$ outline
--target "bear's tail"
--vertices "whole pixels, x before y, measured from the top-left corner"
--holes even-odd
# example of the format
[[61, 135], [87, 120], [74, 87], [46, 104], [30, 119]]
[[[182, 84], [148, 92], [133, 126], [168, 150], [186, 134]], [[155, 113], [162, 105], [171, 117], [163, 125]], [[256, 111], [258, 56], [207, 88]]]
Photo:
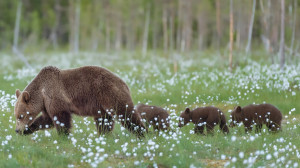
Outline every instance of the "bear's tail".
[[224, 134], [228, 134], [229, 133], [229, 129], [226, 123], [226, 120], [225, 116], [223, 112], [219, 111], [220, 121], [220, 129], [222, 130]]

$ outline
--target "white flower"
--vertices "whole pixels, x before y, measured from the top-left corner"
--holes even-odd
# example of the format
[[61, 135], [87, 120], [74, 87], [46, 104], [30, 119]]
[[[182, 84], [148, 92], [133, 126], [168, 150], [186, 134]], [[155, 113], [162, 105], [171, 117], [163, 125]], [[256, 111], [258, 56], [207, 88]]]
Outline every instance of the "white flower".
[[240, 152], [239, 155], [240, 158], [244, 158], [244, 152]]
[[46, 137], [50, 137], [51, 136], [50, 131], [49, 133], [46, 129], [45, 131], [45, 135]]

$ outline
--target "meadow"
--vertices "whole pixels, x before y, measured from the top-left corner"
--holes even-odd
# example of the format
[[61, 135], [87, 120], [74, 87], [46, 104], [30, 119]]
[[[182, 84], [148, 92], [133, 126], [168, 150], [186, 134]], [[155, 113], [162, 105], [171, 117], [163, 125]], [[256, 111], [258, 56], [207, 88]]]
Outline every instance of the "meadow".
[[[0, 53], [0, 60], [0, 167], [174, 167], [191, 167], [300, 167], [300, 65], [296, 63], [287, 66], [282, 71], [278, 64], [273, 64], [261, 53], [254, 53], [248, 56], [239, 55], [234, 58], [234, 68], [231, 73], [228, 67], [226, 53], [197, 52], [165, 54], [158, 52], [150, 52], [145, 55], [135, 52], [123, 52], [112, 53], [96, 53], [82, 52], [78, 54], [64, 53], [29, 53], [25, 54], [32, 66], [32, 70], [27, 68], [12, 54]], [[20, 136], [15, 133], [15, 119], [13, 113], [13, 107], [16, 99], [15, 92], [17, 88], [22, 90], [45, 65], [52, 65], [65, 69], [88, 65], [95, 65], [105, 67], [120, 76], [129, 86], [133, 100], [135, 104], [142, 103], [164, 107], [170, 114], [172, 131], [166, 132], [155, 132], [150, 128], [144, 139], [139, 139], [117, 123], [113, 133], [98, 136], [93, 119], [88, 117], [73, 117], [73, 127], [71, 133], [68, 137], [58, 135], [55, 129], [40, 131], [28, 136]], [[198, 135], [194, 134], [192, 123], [182, 128], [177, 127], [179, 114], [187, 107], [193, 108], [211, 105], [218, 107], [225, 113], [228, 125], [229, 123], [231, 110], [238, 105], [244, 106], [253, 103], [271, 103], [280, 109], [283, 114], [282, 131], [276, 134], [268, 132], [265, 126], [260, 134], [253, 132], [246, 134], [242, 125], [230, 129], [230, 135], [224, 135], [216, 126], [214, 136]]]

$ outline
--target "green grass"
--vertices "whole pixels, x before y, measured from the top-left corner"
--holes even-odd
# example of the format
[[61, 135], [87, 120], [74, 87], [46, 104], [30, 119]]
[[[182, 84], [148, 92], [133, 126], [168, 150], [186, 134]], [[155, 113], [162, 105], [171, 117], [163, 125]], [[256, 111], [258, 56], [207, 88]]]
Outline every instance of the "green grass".
[[[300, 66], [290, 65], [282, 72], [276, 65], [272, 65], [258, 53], [249, 58], [245, 59], [241, 56], [235, 63], [235, 70], [231, 74], [227, 68], [227, 58], [219, 54], [208, 52], [199, 53], [195, 52], [181, 55], [167, 54], [151, 52], [142, 58], [138, 52], [123, 52], [121, 53], [102, 54], [96, 53], [82, 53], [77, 55], [62, 53], [34, 54], [26, 55], [34, 68], [34, 71], [27, 71], [15, 57], [11, 55], [0, 54], [1, 65], [0, 74], [0, 167], [143, 167], [215, 167], [227, 165], [231, 167], [255, 167], [264, 166], [271, 167], [300, 166], [300, 133], [300, 103]], [[113, 132], [104, 136], [97, 135], [93, 119], [74, 116], [72, 134], [68, 137], [62, 137], [58, 136], [55, 129], [40, 131], [28, 136], [21, 136], [14, 133], [15, 121], [13, 113], [13, 96], [17, 88], [22, 90], [38, 72], [40, 68], [47, 65], [54, 65], [60, 68], [70, 68], [87, 65], [94, 65], [103, 66], [118, 74], [129, 85], [134, 103], [148, 103], [166, 108], [171, 114], [173, 123], [171, 132], [158, 134], [151, 129], [144, 139], [139, 139], [120, 126], [118, 121]], [[284, 113], [283, 131], [273, 135], [264, 129], [260, 134], [251, 133], [246, 135], [242, 126], [230, 129], [230, 134], [225, 136], [216, 126], [214, 136], [203, 136], [193, 134], [193, 127], [191, 123], [181, 129], [177, 128], [176, 116], [187, 107], [214, 105], [222, 109], [229, 121], [229, 111], [237, 105], [243, 106], [252, 103], [273, 103]], [[174, 57], [178, 64], [178, 71], [174, 73]]]

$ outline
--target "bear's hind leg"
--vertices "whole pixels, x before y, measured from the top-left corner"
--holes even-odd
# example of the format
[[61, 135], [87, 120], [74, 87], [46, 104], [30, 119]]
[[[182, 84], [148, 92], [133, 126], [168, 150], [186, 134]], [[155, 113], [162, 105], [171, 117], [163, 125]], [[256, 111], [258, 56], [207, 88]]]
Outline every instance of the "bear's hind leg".
[[214, 125], [213, 124], [211, 125], [212, 124], [207, 124], [206, 126], [207, 134], [209, 135], [213, 135], [214, 133]]

